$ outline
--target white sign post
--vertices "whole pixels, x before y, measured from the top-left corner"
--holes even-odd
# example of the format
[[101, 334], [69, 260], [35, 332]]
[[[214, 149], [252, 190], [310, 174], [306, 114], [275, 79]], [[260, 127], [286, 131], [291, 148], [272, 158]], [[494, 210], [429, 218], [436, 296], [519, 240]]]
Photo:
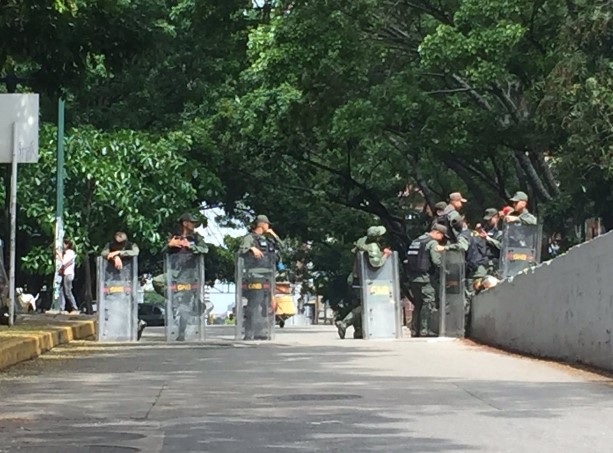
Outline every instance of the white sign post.
[[39, 94], [0, 94], [0, 163], [11, 163], [10, 219], [10, 259], [9, 264], [10, 268], [9, 275], [9, 325], [13, 325], [15, 308], [15, 281], [16, 247], [18, 163], [38, 163], [39, 102]]

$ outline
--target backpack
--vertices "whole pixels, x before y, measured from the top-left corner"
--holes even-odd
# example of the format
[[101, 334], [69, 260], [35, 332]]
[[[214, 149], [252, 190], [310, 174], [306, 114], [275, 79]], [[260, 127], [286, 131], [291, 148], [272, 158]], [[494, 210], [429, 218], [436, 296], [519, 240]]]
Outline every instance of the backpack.
[[469, 241], [469, 246], [465, 256], [466, 260], [466, 272], [469, 274], [477, 270], [480, 265], [486, 265], [489, 260], [488, 256], [487, 243], [483, 238], [471, 235], [466, 237]]
[[420, 274], [429, 273], [431, 266], [430, 258], [426, 248], [427, 244], [432, 240], [429, 236], [424, 236], [412, 241], [407, 250], [406, 266], [409, 273], [416, 274]]

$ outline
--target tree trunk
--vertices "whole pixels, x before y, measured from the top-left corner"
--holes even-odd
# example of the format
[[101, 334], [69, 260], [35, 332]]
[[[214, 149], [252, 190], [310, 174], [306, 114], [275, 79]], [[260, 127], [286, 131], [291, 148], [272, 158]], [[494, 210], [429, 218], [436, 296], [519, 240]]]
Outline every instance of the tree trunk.
[[475, 178], [461, 165], [455, 161], [450, 159], [445, 161], [446, 165], [456, 173], [460, 179], [464, 182], [473, 198], [476, 205], [481, 206], [485, 206], [485, 200], [483, 195], [483, 191], [477, 183]]
[[431, 209], [434, 213], [434, 205], [436, 202], [434, 196], [430, 188], [428, 183], [424, 177], [416, 157], [410, 153], [406, 153], [405, 155], [413, 167], [413, 171], [415, 180], [423, 195], [427, 204]]
[[554, 196], [559, 196], [561, 192], [560, 191], [558, 184], [549, 165], [545, 161], [544, 154], [540, 151], [530, 152], [532, 162], [533, 162], [536, 168], [542, 176], [543, 180], [547, 187], [550, 193]]
[[515, 154], [533, 189], [537, 198], [543, 201], [550, 201], [552, 197], [538, 174], [529, 157], [522, 151], [515, 151]]

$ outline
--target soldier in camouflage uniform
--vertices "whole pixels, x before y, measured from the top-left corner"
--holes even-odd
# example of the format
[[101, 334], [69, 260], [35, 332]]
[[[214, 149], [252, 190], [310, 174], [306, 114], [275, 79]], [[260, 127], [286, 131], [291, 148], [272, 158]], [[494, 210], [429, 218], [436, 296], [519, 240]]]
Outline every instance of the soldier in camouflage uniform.
[[258, 215], [255, 220], [252, 231], [244, 237], [239, 248], [239, 254], [243, 259], [245, 275], [242, 289], [247, 300], [244, 322], [245, 340], [270, 340], [271, 328], [274, 328], [273, 299], [272, 293], [275, 279], [275, 266], [278, 260], [280, 250], [284, 247], [284, 243], [274, 231], [267, 216], [263, 215]]
[[448, 233], [446, 226], [434, 224], [429, 232], [424, 234], [411, 243], [407, 252], [407, 267], [411, 299], [414, 307], [411, 332], [414, 337], [434, 335], [431, 325], [432, 315], [436, 308], [437, 293], [441, 256], [440, 252], [445, 250], [440, 247]]
[[518, 190], [510, 200], [513, 204], [514, 211], [511, 215], [507, 215], [504, 219], [506, 223], [519, 223], [523, 225], [537, 225], [537, 218], [528, 211], [527, 207], [528, 199], [528, 195], [524, 192]]
[[[185, 258], [187, 263], [190, 254], [208, 254], [208, 247], [204, 239], [195, 229], [201, 222], [197, 217], [186, 212], [179, 219], [179, 224], [177, 230], [168, 240], [163, 250], [168, 253], [181, 255], [177, 259]], [[207, 304], [203, 301], [194, 300], [191, 291], [181, 295], [177, 294], [176, 309], [175, 316], [179, 318], [178, 341], [183, 341], [188, 323], [190, 318], [208, 315], [213, 308], [212, 304]], [[185, 268], [175, 269], [171, 278], [175, 281], [194, 281], [194, 268], [187, 266]], [[167, 277], [164, 273], [153, 278], [153, 286], [157, 293], [167, 297]], [[196, 307], [204, 307], [204, 314], [200, 312]], [[204, 281], [198, 283], [204, 286]]]
[[354, 339], [363, 338], [362, 327], [362, 316], [361, 285], [358, 269], [358, 262], [357, 253], [364, 252], [368, 259], [368, 263], [371, 267], [376, 268], [382, 267], [388, 258], [392, 253], [390, 249], [382, 249], [380, 242], [386, 232], [385, 226], [375, 226], [368, 228], [366, 236], [362, 237], [355, 242], [352, 252], [356, 257], [354, 261], [354, 269], [348, 279], [348, 284], [352, 286], [353, 308], [343, 319], [336, 322], [339, 336], [342, 340], [345, 338], [347, 327], [354, 326]]

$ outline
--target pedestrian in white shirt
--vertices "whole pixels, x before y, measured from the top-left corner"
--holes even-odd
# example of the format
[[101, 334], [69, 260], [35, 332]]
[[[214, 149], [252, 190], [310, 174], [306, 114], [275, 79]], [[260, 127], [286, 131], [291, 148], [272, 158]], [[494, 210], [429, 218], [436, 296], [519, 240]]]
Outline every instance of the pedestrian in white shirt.
[[75, 276], [75, 266], [76, 254], [72, 242], [66, 239], [63, 241], [64, 251], [62, 257], [62, 266], [60, 270], [62, 277], [62, 288], [60, 292], [59, 303], [61, 312], [65, 312], [66, 298], [67, 298], [71, 305], [73, 311], [78, 313], [78, 307], [73, 292], [73, 283]]

